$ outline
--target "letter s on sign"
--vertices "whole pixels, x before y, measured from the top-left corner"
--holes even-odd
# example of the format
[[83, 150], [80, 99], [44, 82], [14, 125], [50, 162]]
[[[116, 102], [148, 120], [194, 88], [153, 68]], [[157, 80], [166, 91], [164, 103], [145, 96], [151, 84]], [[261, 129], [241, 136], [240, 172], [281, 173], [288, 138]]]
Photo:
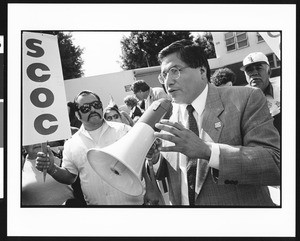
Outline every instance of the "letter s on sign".
[[44, 135], [48, 135], [53, 133], [58, 129], [58, 125], [53, 125], [48, 128], [46, 128], [43, 126], [43, 122], [46, 120], [49, 120], [47, 121], [52, 122], [57, 121], [56, 117], [50, 114], [42, 114], [35, 119], [34, 123], [34, 127], [39, 134]]
[[40, 57], [44, 55], [44, 51], [43, 48], [40, 47], [35, 45], [36, 44], [40, 44], [41, 46], [42, 41], [37, 39], [28, 39], [26, 42], [26, 46], [31, 50], [35, 50], [35, 52], [34, 53], [27, 51], [27, 55], [32, 57], [36, 57], [36, 58]]

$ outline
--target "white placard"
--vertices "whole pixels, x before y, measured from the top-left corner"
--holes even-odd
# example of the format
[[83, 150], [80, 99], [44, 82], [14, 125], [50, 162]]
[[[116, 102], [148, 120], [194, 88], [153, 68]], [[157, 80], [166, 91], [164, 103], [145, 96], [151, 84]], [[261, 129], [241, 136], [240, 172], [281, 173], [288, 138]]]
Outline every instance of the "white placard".
[[23, 32], [22, 46], [23, 62], [23, 129], [23, 145], [28, 145], [50, 141], [65, 139], [69, 138], [71, 135], [70, 125], [68, 115], [67, 105], [62, 72], [61, 63], [59, 52], [57, 36], [38, 33]]
[[259, 33], [269, 46], [278, 58], [279, 60], [281, 59], [280, 52], [281, 45], [280, 38], [280, 32], [259, 32]]

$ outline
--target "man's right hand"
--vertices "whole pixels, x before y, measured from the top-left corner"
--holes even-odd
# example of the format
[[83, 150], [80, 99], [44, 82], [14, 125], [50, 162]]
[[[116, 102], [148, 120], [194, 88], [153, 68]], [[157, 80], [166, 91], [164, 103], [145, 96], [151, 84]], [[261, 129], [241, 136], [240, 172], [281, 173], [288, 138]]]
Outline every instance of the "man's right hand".
[[40, 171], [44, 171], [42, 170], [46, 169], [48, 173], [52, 171], [55, 167], [54, 160], [54, 156], [50, 148], [50, 146], [47, 146], [47, 153], [42, 152], [38, 152], [37, 154], [36, 163], [36, 168]]

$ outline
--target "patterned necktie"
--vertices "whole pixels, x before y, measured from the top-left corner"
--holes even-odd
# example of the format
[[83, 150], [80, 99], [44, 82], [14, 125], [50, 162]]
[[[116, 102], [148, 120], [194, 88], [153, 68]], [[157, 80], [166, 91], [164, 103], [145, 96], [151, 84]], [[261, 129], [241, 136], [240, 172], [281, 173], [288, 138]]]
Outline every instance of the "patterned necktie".
[[[195, 200], [195, 187], [196, 175], [197, 163], [197, 159], [189, 159], [187, 165], [187, 176], [188, 186], [189, 202], [191, 206], [194, 206]], [[199, 132], [196, 120], [193, 114], [194, 110], [193, 106], [188, 104], [187, 109], [189, 115], [188, 120], [189, 125], [189, 129], [194, 132], [197, 136], [199, 136]]]

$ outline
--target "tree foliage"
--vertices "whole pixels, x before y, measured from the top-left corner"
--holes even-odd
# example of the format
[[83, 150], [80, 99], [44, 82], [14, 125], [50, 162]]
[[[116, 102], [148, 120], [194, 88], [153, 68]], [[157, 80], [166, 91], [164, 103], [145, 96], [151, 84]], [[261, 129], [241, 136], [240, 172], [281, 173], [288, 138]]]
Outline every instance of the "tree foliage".
[[215, 58], [215, 51], [212, 36], [210, 32], [206, 32], [202, 35], [198, 35], [195, 40], [191, 32], [187, 31], [158, 31], [138, 32], [136, 31], [131, 33], [128, 37], [124, 36], [121, 41], [121, 46], [122, 54], [120, 57], [120, 65], [123, 70], [127, 70], [146, 67], [155, 66], [159, 65], [158, 61], [157, 56], [161, 49], [167, 46], [173, 42], [182, 39], [186, 39], [193, 40], [201, 45], [208, 58]]
[[146, 67], [155, 66], [159, 65], [157, 58], [159, 51], [173, 42], [182, 39], [188, 39], [192, 40], [192, 37], [188, 31], [177, 32], [173, 31], [149, 31], [147, 32], [131, 32], [128, 38], [124, 36], [121, 41], [121, 48], [122, 52], [120, 65], [123, 70], [127, 70]]
[[72, 41], [72, 34], [68, 32], [68, 33], [57, 31], [43, 31], [43, 33], [57, 35], [58, 39], [58, 43], [61, 61], [64, 80], [83, 77], [84, 72], [83, 74], [82, 66], [84, 62], [81, 57], [82, 52], [84, 51], [79, 46], [75, 46]]
[[204, 32], [203, 34], [199, 34], [194, 41], [200, 45], [206, 54], [207, 59], [214, 58], [216, 58], [215, 49], [212, 34], [209, 32]]

